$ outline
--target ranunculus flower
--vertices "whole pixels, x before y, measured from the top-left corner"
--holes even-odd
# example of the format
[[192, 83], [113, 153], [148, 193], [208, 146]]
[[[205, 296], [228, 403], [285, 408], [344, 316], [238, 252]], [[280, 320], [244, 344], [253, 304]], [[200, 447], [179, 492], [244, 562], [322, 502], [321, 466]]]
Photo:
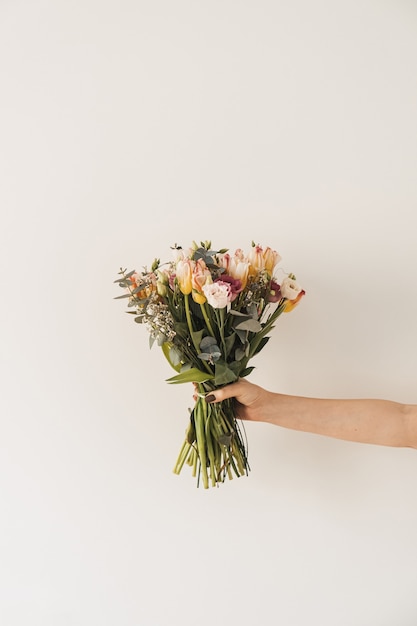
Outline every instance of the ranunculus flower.
[[281, 284], [281, 291], [282, 297], [291, 300], [295, 300], [299, 294], [302, 290], [301, 286], [297, 283], [295, 279], [289, 276], [284, 278]]
[[208, 303], [214, 308], [219, 309], [225, 308], [231, 301], [231, 289], [229, 283], [219, 280], [212, 283], [207, 283], [203, 286], [203, 290], [204, 294], [207, 299]]
[[233, 302], [242, 290], [242, 285], [240, 280], [236, 279], [229, 275], [222, 274], [221, 278], [215, 280], [214, 282], [228, 283], [230, 287], [230, 301]]
[[185, 295], [191, 294], [192, 288], [192, 282], [193, 262], [188, 258], [178, 261], [176, 265], [176, 278], [178, 282], [181, 292]]
[[268, 298], [268, 302], [274, 303], [279, 301], [282, 297], [280, 285], [273, 280], [272, 280], [270, 284], [270, 289]]

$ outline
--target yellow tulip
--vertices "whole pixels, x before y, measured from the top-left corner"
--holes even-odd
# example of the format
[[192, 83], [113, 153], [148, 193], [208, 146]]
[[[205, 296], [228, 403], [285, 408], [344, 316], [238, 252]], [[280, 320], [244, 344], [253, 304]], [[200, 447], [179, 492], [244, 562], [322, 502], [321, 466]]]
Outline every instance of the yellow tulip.
[[281, 256], [274, 250], [268, 247], [263, 251], [264, 267], [270, 277], [272, 275], [275, 267], [279, 262], [281, 260]]
[[176, 267], [176, 278], [178, 282], [181, 292], [185, 295], [191, 294], [192, 288], [192, 282], [193, 262], [190, 258], [186, 258], [178, 261]]
[[228, 274], [236, 280], [240, 280], [241, 284], [241, 290], [245, 289], [247, 282], [250, 268], [250, 264], [248, 262], [242, 261], [235, 257], [230, 260]]

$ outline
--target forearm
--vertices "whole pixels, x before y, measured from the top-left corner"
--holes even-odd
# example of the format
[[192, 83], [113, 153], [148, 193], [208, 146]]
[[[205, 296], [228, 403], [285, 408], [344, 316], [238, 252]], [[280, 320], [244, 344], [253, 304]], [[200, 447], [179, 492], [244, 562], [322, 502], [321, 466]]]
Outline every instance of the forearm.
[[417, 405], [407, 405], [385, 400], [363, 399], [320, 399], [279, 394], [271, 394], [268, 410], [264, 414], [265, 421], [284, 427], [316, 434], [357, 442], [377, 444], [381, 445], [417, 448]]

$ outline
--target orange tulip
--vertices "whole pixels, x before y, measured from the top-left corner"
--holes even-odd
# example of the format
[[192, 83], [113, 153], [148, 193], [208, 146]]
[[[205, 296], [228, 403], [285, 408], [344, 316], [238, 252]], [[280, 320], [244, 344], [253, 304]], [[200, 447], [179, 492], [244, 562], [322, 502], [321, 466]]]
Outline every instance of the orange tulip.
[[206, 302], [206, 298], [203, 292], [203, 286], [208, 282], [212, 282], [211, 274], [205, 263], [203, 259], [198, 259], [195, 263], [193, 269], [191, 280], [192, 286], [192, 296], [194, 301], [198, 304], [202, 304]]
[[305, 294], [305, 290], [301, 290], [296, 298], [292, 300], [287, 300], [285, 303], [285, 307], [282, 311], [286, 313], [292, 311], [297, 305]]

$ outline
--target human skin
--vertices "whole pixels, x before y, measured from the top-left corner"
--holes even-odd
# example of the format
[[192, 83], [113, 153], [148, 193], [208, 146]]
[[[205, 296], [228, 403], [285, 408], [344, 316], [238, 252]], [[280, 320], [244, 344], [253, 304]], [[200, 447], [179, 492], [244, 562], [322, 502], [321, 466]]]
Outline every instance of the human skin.
[[417, 448], [417, 405], [406, 404], [380, 399], [337, 399], [315, 398], [282, 394], [269, 391], [244, 379], [243, 379], [210, 393], [206, 397], [206, 402], [219, 402], [229, 398], [235, 398], [236, 415], [239, 419], [260, 422], [264, 422], [283, 427], [354, 442], [400, 447]]

